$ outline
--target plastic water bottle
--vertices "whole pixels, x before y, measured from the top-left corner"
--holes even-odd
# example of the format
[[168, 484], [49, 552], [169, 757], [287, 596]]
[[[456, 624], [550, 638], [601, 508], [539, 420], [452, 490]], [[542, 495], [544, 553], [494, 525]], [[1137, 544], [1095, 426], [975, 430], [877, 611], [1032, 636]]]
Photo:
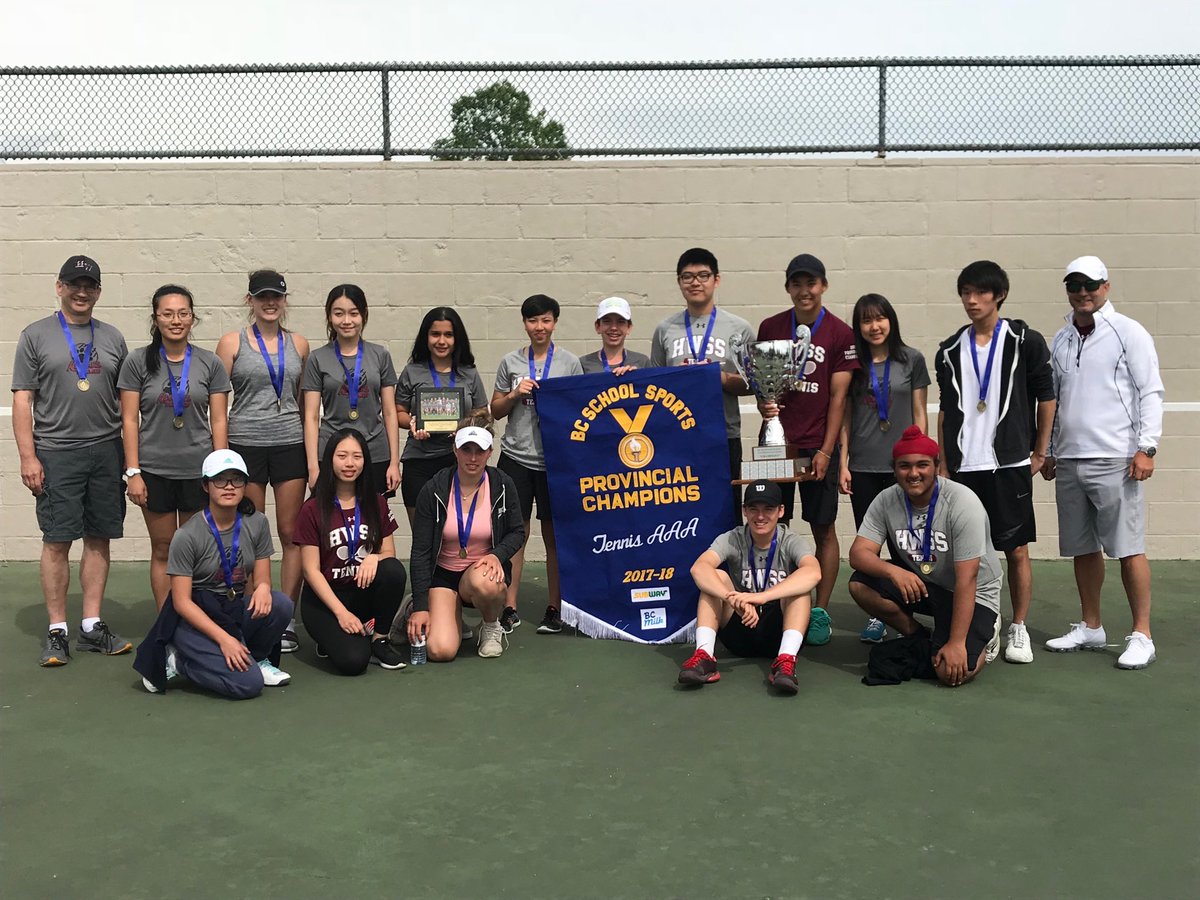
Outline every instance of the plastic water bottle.
[[410, 665], [415, 666], [423, 665], [427, 663], [426, 637], [422, 634], [417, 641], [410, 644]]

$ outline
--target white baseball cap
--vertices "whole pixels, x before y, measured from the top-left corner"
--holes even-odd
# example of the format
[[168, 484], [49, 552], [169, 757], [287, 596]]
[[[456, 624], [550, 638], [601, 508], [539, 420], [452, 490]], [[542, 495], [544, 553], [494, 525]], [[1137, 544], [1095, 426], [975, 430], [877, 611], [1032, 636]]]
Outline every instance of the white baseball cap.
[[242, 456], [237, 452], [227, 449], [222, 449], [211, 452], [205, 459], [202, 466], [202, 476], [208, 480], [223, 472], [232, 470], [240, 472], [244, 475], [248, 475], [248, 469]]
[[603, 299], [599, 304], [597, 308], [596, 321], [600, 320], [606, 315], [611, 314], [615, 314], [619, 315], [627, 321], [632, 321], [632, 315], [630, 305], [625, 299], [613, 296]]
[[1106, 266], [1098, 257], [1089, 255], [1077, 258], [1067, 265], [1064, 280], [1072, 274], [1082, 274], [1093, 280], [1108, 281], [1108, 272]]
[[455, 435], [455, 448], [461, 448], [469, 443], [477, 444], [482, 450], [490, 450], [493, 444], [493, 435], [485, 429], [477, 426], [468, 426], [458, 430]]

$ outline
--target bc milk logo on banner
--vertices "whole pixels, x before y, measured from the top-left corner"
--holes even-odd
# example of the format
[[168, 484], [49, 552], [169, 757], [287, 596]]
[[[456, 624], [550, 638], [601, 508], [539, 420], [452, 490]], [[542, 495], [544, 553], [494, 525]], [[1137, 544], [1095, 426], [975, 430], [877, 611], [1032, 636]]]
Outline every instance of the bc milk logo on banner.
[[560, 568], [563, 620], [589, 636], [668, 644], [691, 639], [698, 596], [689, 568], [717, 535], [732, 526], [732, 499], [719, 370], [716, 366], [633, 370], [620, 377], [604, 373], [546, 380], [535, 394], [547, 470]]

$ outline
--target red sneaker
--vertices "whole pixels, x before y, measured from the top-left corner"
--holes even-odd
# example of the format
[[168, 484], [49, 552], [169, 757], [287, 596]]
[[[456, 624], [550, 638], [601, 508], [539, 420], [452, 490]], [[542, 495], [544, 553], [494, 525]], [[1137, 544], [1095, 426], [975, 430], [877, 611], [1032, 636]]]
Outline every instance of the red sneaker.
[[795, 675], [795, 668], [796, 656], [789, 654], [780, 654], [776, 658], [771, 667], [769, 678], [769, 684], [783, 692], [791, 694], [798, 694], [798, 681]]
[[718, 681], [720, 677], [715, 658], [703, 649], [697, 649], [689, 659], [682, 664], [678, 677], [678, 683], [689, 685], [701, 685]]

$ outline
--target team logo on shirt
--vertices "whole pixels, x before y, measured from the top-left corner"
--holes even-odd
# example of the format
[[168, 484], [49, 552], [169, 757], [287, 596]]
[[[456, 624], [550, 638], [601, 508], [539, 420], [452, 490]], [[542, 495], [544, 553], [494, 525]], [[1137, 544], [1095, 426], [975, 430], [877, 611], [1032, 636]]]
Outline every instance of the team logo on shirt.
[[[174, 402], [172, 398], [170, 379], [169, 376], [162, 384], [156, 402], [159, 405], [173, 408]], [[183, 396], [183, 405], [185, 409], [189, 408], [193, 405], [190, 390], [190, 378], [180, 386]]]
[[[93, 343], [88, 360], [88, 374], [100, 374], [103, 370], [100, 362], [96, 346]], [[88, 349], [88, 344], [84, 342], [75, 344], [75, 357], [80, 358]], [[74, 378], [78, 377], [74, 361], [69, 361], [63, 370], [70, 373]]]

